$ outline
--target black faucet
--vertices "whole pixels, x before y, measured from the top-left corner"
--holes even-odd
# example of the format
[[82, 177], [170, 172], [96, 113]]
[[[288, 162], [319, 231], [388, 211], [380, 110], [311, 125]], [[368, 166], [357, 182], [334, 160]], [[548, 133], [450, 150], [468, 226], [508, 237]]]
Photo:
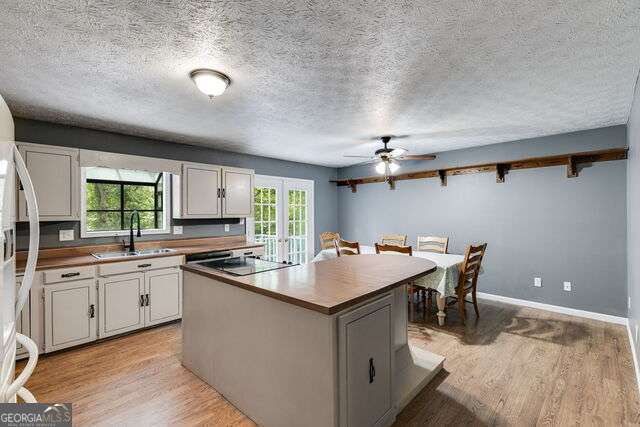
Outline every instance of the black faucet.
[[133, 221], [135, 215], [137, 219], [137, 237], [141, 237], [140, 222], [140, 218], [138, 210], [134, 210], [131, 215], [130, 220], [130, 233], [129, 248], [129, 252], [135, 252], [135, 245], [133, 229]]

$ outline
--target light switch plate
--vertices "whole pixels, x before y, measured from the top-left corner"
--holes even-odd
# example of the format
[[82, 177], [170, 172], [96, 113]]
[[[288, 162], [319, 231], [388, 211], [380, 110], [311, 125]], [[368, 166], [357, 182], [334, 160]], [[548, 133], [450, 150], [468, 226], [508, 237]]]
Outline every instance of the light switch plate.
[[74, 231], [73, 229], [69, 229], [67, 230], [59, 230], [59, 241], [70, 241], [74, 240]]
[[173, 234], [178, 235], [184, 234], [183, 233], [183, 226], [174, 226], [173, 229]]
[[568, 291], [568, 292], [572, 290], [572, 286], [571, 282], [564, 281], [563, 286], [564, 291]]
[[538, 277], [537, 277], [535, 278], [534, 279], [534, 286], [537, 287], [542, 287], [542, 279]]
[[230, 230], [230, 226], [229, 224], [225, 224], [224, 226], [224, 230], [225, 232], [229, 232]]

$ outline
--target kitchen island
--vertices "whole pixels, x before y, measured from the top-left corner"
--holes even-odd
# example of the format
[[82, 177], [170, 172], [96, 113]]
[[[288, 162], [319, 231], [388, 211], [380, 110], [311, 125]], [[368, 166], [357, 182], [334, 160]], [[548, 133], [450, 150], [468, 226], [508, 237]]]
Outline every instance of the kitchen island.
[[427, 383], [441, 368], [445, 358], [409, 345], [407, 338], [407, 283], [436, 270], [435, 264], [429, 260], [393, 255], [360, 255], [295, 266], [244, 276], [236, 276], [197, 264], [183, 265], [183, 365], [209, 384], [249, 417], [262, 426], [348, 426], [391, 425], [398, 413]]

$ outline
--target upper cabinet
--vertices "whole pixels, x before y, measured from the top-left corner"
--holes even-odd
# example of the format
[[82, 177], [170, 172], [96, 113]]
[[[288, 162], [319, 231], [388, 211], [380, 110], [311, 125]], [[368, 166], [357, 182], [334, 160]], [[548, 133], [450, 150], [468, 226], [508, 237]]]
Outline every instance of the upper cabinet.
[[[24, 160], [34, 187], [41, 221], [79, 220], [79, 150], [35, 144], [17, 143], [19, 150]], [[20, 188], [18, 199], [18, 221], [28, 221], [28, 214], [23, 190]]]
[[172, 189], [173, 217], [186, 219], [195, 218], [234, 218], [247, 217], [253, 215], [253, 201], [254, 171], [245, 169], [223, 167], [205, 164], [189, 163], [183, 163], [181, 175], [172, 177]]

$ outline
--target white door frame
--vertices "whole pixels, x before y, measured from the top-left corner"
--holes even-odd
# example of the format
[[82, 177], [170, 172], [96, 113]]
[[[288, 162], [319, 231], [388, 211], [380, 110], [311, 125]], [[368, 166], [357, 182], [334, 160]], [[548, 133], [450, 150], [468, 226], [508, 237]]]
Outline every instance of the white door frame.
[[[276, 231], [278, 239], [288, 239], [288, 189], [299, 189], [308, 191], [309, 196], [307, 202], [307, 259], [310, 263], [315, 254], [315, 241], [314, 190], [314, 180], [262, 175], [255, 174], [255, 187], [268, 186], [282, 189], [279, 201], [280, 205], [276, 207], [277, 213], [281, 217], [277, 222]], [[246, 235], [247, 241], [255, 241], [253, 216], [246, 219]], [[285, 256], [286, 252], [281, 255]]]

